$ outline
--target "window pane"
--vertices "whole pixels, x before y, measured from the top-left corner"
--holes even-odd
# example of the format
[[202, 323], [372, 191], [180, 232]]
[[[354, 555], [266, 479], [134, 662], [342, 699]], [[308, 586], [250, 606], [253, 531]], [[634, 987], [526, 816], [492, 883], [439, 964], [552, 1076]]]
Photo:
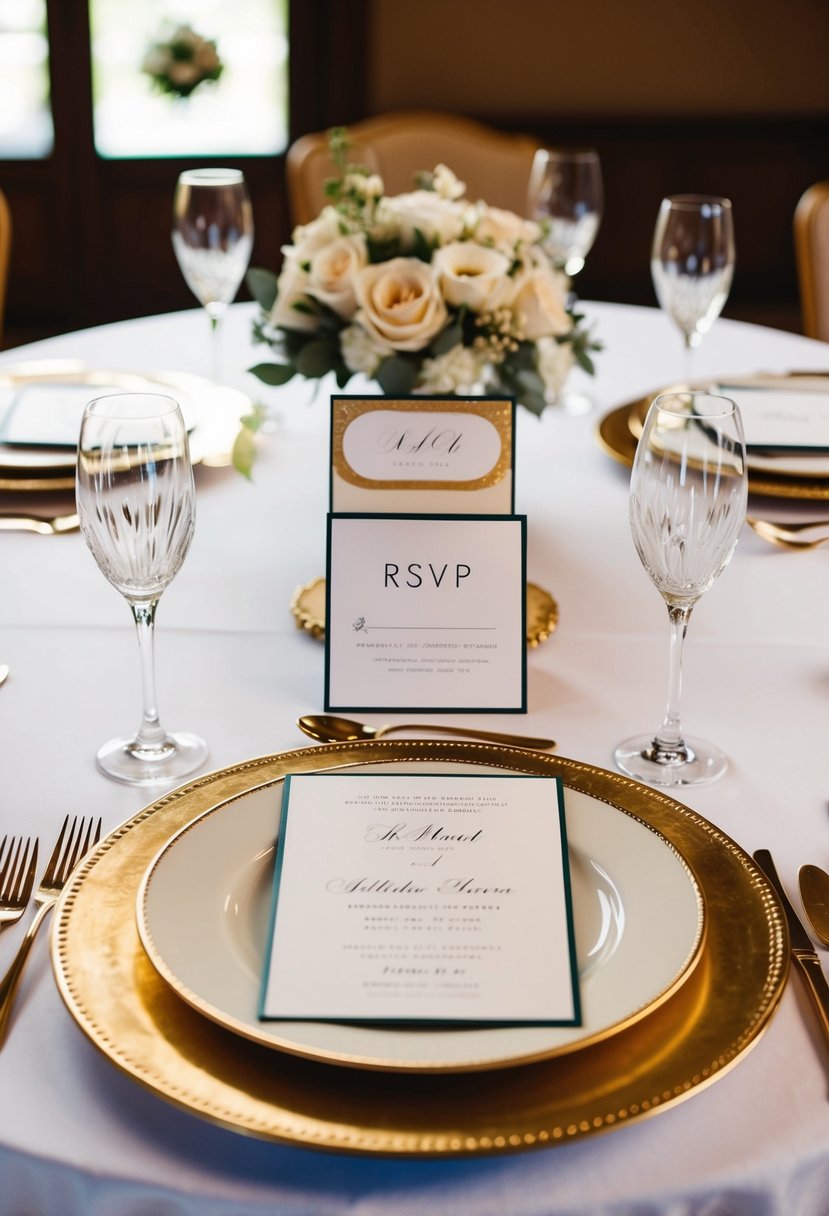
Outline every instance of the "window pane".
[[[169, 24], [170, 0], [143, 0], [139, 3], [126, 3], [122, 0], [90, 0], [95, 146], [101, 156], [113, 158], [201, 155], [266, 155], [283, 151], [287, 144], [287, 0], [179, 0], [175, 7], [176, 25]], [[151, 46], [168, 41], [180, 25], [188, 25], [199, 37], [214, 43], [222, 68], [220, 79], [199, 84], [189, 96], [182, 98], [160, 92], [142, 66]], [[181, 83], [188, 69], [180, 66], [171, 72]]]
[[45, 0], [9, 0], [0, 6], [0, 156], [6, 159], [37, 159], [47, 157], [52, 152], [54, 137], [50, 102], [49, 59]]

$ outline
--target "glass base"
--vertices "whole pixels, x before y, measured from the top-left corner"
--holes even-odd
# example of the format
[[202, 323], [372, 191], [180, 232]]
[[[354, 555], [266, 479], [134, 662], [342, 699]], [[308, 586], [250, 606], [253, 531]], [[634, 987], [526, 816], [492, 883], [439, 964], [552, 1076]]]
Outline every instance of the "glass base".
[[645, 783], [659, 786], [676, 787], [705, 784], [720, 778], [728, 769], [728, 761], [724, 753], [713, 744], [693, 737], [684, 736], [684, 747], [669, 751], [658, 748], [653, 734], [643, 734], [626, 740], [615, 749], [613, 757], [618, 768], [627, 775]]
[[565, 415], [574, 417], [588, 415], [593, 409], [595, 404], [592, 398], [585, 393], [562, 390], [556, 398], [552, 407]]
[[208, 748], [204, 740], [193, 734], [181, 732], [167, 735], [157, 748], [143, 747], [135, 736], [113, 739], [101, 747], [96, 756], [97, 767], [108, 777], [127, 784], [142, 786], [169, 784], [193, 772], [204, 764], [208, 756]]

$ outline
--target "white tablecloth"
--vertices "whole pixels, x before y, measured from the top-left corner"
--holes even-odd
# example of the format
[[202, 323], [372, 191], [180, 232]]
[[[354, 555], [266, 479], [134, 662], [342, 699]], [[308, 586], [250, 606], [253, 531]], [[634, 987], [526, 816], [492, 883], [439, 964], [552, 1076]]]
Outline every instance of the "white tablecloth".
[[[31, 959], [8, 1042], [0, 1054], [0, 1216], [179, 1216], [455, 1213], [520, 1216], [826, 1216], [829, 1211], [829, 1109], [826, 1059], [798, 981], [792, 981], [767, 1032], [737, 1066], [691, 1099], [648, 1120], [578, 1143], [518, 1155], [447, 1161], [352, 1158], [249, 1140], [173, 1108], [124, 1077], [88, 1042], [64, 1009], [52, 980], [45, 934]], [[322, 709], [323, 647], [297, 630], [287, 608], [295, 587], [324, 572], [327, 481], [327, 397], [306, 384], [266, 390], [245, 371], [263, 355], [249, 343], [251, 306], [232, 308], [225, 340], [226, 380], [271, 405], [276, 425], [262, 444], [251, 485], [230, 470], [199, 470], [197, 535], [184, 567], [161, 601], [157, 641], [159, 703], [166, 726], [201, 732], [211, 742], [210, 768], [306, 743], [293, 724], [300, 713]], [[519, 410], [516, 508], [529, 516], [529, 578], [552, 591], [560, 606], [560, 629], [530, 656], [528, 718], [485, 715], [486, 726], [553, 736], [561, 754], [605, 767], [619, 738], [658, 725], [664, 705], [668, 633], [666, 609], [636, 557], [627, 522], [627, 471], [599, 449], [592, 432], [602, 412], [675, 379], [682, 369], [679, 337], [657, 310], [587, 304], [606, 349], [597, 357], [593, 415], [579, 418], [549, 410], [540, 421]], [[725, 779], [682, 798], [748, 850], [769, 847], [792, 893], [800, 863], [829, 864], [829, 552], [789, 553], [771, 547], [746, 529], [731, 565], [695, 610], [687, 642], [683, 716], [687, 729], [720, 742], [733, 762]], [[46, 845], [67, 810], [100, 814], [109, 831], [151, 799], [99, 776], [92, 757], [102, 740], [137, 725], [140, 707], [138, 655], [128, 607], [100, 575], [79, 534], [54, 537], [1, 533], [0, 657], [13, 671], [0, 693], [0, 832], [38, 832]], [[94, 368], [205, 372], [209, 365], [206, 319], [195, 311], [103, 327], [4, 353], [0, 365], [40, 357], [78, 357]], [[829, 345], [720, 319], [697, 352], [700, 375], [829, 367]], [[0, 968], [9, 962], [23, 925], [0, 938]], [[829, 517], [829, 503], [799, 510]]]

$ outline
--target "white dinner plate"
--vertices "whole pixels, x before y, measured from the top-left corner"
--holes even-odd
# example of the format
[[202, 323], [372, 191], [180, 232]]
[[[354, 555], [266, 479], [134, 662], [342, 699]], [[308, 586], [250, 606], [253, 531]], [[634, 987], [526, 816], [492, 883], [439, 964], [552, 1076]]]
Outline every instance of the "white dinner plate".
[[[583, 1021], [580, 1027], [414, 1028], [331, 1023], [259, 1021], [257, 1010], [271, 904], [273, 864], [282, 789], [281, 782], [212, 807], [170, 839], [149, 867], [137, 895], [137, 920], [141, 941], [157, 971], [182, 999], [219, 1024], [261, 1044], [331, 1063], [378, 1069], [453, 1071], [500, 1067], [565, 1053], [601, 1039], [640, 1018], [666, 999], [692, 970], [701, 950], [704, 927], [703, 903], [699, 888], [683, 860], [664, 838], [633, 815], [588, 794], [565, 788], [565, 804]], [[457, 764], [407, 764], [406, 771], [457, 771]], [[371, 765], [371, 771], [399, 771], [399, 767]]]

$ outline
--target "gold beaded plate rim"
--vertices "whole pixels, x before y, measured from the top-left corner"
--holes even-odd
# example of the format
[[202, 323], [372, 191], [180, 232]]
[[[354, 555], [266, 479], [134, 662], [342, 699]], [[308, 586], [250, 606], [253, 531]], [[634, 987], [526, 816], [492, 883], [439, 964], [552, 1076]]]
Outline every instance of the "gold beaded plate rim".
[[[325, 640], [326, 578], [319, 577], [297, 588], [292, 598], [290, 608], [298, 628], [304, 631], [317, 640]], [[531, 650], [549, 638], [556, 629], [559, 621], [559, 606], [551, 594], [535, 584], [527, 582], [526, 587], [526, 643]]]
[[[261, 757], [206, 775], [160, 798], [106, 837], [72, 877], [57, 906], [52, 935], [52, 960], [59, 991], [72, 1017], [95, 1046], [121, 1070], [161, 1098], [227, 1129], [276, 1142], [359, 1153], [401, 1156], [457, 1156], [535, 1148], [583, 1138], [666, 1110], [722, 1076], [758, 1040], [778, 1005], [788, 973], [788, 934], [777, 898], [753, 860], [714, 825], [665, 794], [608, 771], [565, 758], [489, 744], [376, 740], [313, 747]], [[135, 914], [135, 894], [148, 865], [169, 837], [211, 807], [292, 773], [388, 762], [398, 766], [427, 761], [560, 776], [564, 782], [648, 823], [673, 845], [696, 878], [706, 904], [708, 929], [699, 963], [678, 991], [646, 1018], [607, 1041], [564, 1056], [500, 1071], [495, 1085], [491, 1073], [427, 1074], [365, 1073], [306, 1060], [247, 1042], [198, 1014], [169, 990], [141, 948]]]

